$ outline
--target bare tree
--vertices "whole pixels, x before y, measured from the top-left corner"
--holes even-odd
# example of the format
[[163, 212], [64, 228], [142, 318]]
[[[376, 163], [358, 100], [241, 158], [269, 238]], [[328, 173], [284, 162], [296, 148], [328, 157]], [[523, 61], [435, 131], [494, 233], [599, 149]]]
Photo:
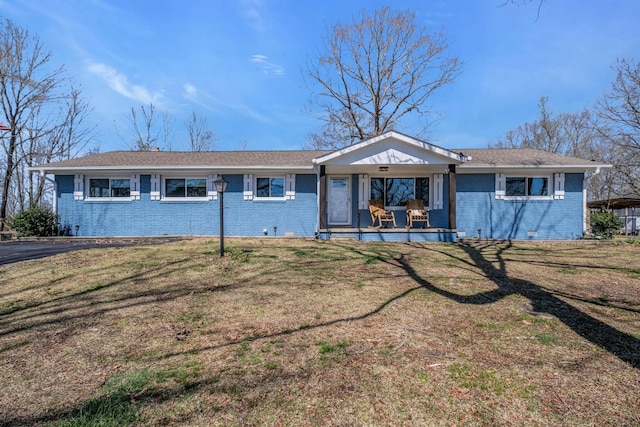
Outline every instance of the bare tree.
[[499, 4], [499, 7], [504, 7], [510, 4], [513, 5], [521, 6], [526, 5], [532, 3], [537, 3], [537, 11], [536, 20], [539, 19], [543, 3], [546, 1], [544, 0], [506, 0]]
[[[48, 121], [45, 125], [37, 125], [37, 120], [41, 119], [43, 115], [34, 116], [32, 123], [27, 131], [31, 135], [28, 150], [23, 153], [25, 169], [32, 166], [58, 160], [65, 160], [78, 156], [86, 147], [95, 134], [95, 126], [89, 126], [85, 124], [91, 110], [89, 106], [82, 98], [79, 90], [71, 87], [69, 93], [62, 98], [61, 102], [57, 104], [57, 111], [43, 117]], [[47, 189], [46, 180], [29, 174], [20, 180], [28, 183], [21, 189], [20, 193], [23, 200], [20, 204], [20, 210], [27, 208], [26, 201], [31, 207], [38, 205], [43, 201]]]
[[598, 124], [592, 114], [586, 109], [577, 113], [561, 113], [556, 116], [548, 106], [548, 97], [542, 96], [539, 102], [539, 116], [535, 121], [526, 123], [513, 130], [506, 132], [505, 136], [489, 146], [496, 148], [532, 148], [554, 153], [591, 159], [597, 157], [598, 151], [594, 148], [601, 136]]
[[185, 120], [185, 125], [187, 129], [189, 137], [190, 149], [192, 151], [199, 152], [212, 150], [218, 141], [218, 138], [215, 132], [209, 128], [207, 118], [203, 115], [193, 111], [189, 119]]
[[628, 192], [635, 196], [640, 195], [640, 63], [633, 60], [619, 59], [613, 67], [618, 74], [610, 89], [597, 104], [597, 109], [600, 119], [605, 122], [602, 133], [603, 137], [621, 149], [624, 159], [620, 172], [626, 181]]
[[602, 98], [598, 104], [600, 116], [609, 123], [613, 132], [612, 136], [616, 144], [634, 150], [640, 150], [640, 63], [623, 59], [616, 62], [614, 69], [617, 73], [616, 79], [608, 93]]
[[504, 148], [532, 148], [614, 165], [612, 169], [602, 169], [598, 174], [588, 173], [588, 192], [590, 199], [595, 200], [606, 199], [625, 192], [628, 187], [625, 176], [629, 174], [629, 169], [625, 164], [625, 156], [623, 151], [611, 143], [606, 123], [587, 109], [577, 113], [566, 113], [554, 114], [549, 107], [547, 97], [541, 97], [539, 104], [539, 117], [534, 122], [526, 123], [513, 130], [508, 131], [505, 136], [489, 147]]
[[135, 107], [131, 107], [131, 112], [123, 117], [127, 123], [127, 130], [128, 136], [122, 136], [117, 128], [116, 130], [123, 141], [128, 144], [132, 151], [150, 151], [156, 148], [163, 149], [168, 149], [171, 147], [173, 127], [175, 123], [175, 119], [165, 112], [158, 113], [155, 105], [151, 103], [148, 105], [141, 105], [139, 113]]
[[0, 26], [0, 102], [5, 124], [11, 129], [1, 137], [3, 162], [2, 177], [2, 192], [0, 196], [0, 231], [5, 227], [4, 223], [8, 216], [14, 176], [22, 161], [25, 152], [24, 148], [34, 135], [25, 131], [34, 114], [44, 111], [44, 105], [60, 100], [59, 89], [65, 81], [64, 71], [62, 67], [51, 67], [52, 54], [46, 51], [38, 37], [31, 37], [27, 31], [19, 27], [9, 20], [5, 20]]
[[235, 150], [240, 151], [245, 151], [249, 150], [249, 141], [245, 138], [240, 138], [236, 143], [234, 147]]
[[394, 12], [386, 6], [370, 14], [362, 12], [359, 21], [347, 24], [336, 24], [329, 30], [324, 53], [307, 65], [307, 73], [313, 94], [309, 109], [315, 112], [324, 123], [322, 132], [311, 135], [309, 144], [315, 148], [337, 148], [380, 134], [399, 125], [400, 120], [409, 115], [428, 120], [420, 132], [428, 127], [429, 109], [425, 103], [437, 90], [453, 81], [460, 71], [461, 64], [457, 57], [446, 57], [447, 42], [442, 32], [429, 34], [426, 29], [415, 24], [415, 13], [411, 11]]

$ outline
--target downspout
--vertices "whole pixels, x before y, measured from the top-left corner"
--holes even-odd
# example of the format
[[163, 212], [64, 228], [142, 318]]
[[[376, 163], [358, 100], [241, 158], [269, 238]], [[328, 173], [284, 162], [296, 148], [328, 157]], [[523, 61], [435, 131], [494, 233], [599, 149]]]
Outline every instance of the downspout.
[[52, 183], [53, 185], [52, 209], [53, 213], [57, 216], [57, 183], [55, 180], [48, 177], [45, 170], [41, 170], [40, 172], [41, 178]]
[[[588, 218], [587, 197], [587, 185], [591, 177], [586, 177], [586, 171], [583, 177], [583, 237], [588, 232], [589, 224]], [[594, 176], [600, 173], [600, 167], [596, 167], [595, 171], [593, 176]]]
[[314, 164], [313, 168], [316, 173], [316, 188], [317, 198], [316, 196], [317, 202], [316, 217], [315, 234], [315, 239], [319, 238], [320, 226], [320, 210], [321, 212], [320, 205], [320, 165]]

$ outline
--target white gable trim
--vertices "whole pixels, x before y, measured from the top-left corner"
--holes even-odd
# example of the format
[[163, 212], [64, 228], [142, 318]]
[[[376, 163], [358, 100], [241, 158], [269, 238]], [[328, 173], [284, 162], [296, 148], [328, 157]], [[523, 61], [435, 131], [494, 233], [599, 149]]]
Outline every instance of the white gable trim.
[[[461, 164], [470, 159], [460, 153], [456, 153], [438, 146], [404, 135], [394, 131], [390, 131], [383, 134], [349, 146], [317, 158], [313, 160], [314, 164], [326, 164], [352, 153], [363, 150], [368, 147], [386, 142], [395, 141], [400, 144], [408, 145], [428, 153], [432, 153], [442, 158], [444, 164], [449, 163]], [[377, 160], [373, 159], [374, 163]]]

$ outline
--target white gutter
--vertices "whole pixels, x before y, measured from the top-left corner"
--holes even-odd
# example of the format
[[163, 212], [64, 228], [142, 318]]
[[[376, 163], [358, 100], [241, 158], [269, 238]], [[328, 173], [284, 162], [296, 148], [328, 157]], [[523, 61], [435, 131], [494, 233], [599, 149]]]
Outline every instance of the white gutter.
[[320, 216], [322, 211], [320, 203], [321, 203], [320, 198], [320, 165], [314, 165], [313, 167], [316, 174], [316, 190], [317, 208], [316, 210], [317, 212], [315, 230], [316, 236], [318, 235], [320, 228]]
[[599, 166], [595, 171], [594, 175], [591, 177], [587, 177], [586, 174], [583, 177], [583, 235], [587, 233], [590, 224], [588, 223], [587, 218], [588, 217], [587, 212], [588, 212], [587, 207], [587, 187], [589, 182], [592, 177], [600, 173], [601, 169]]
[[180, 166], [174, 165], [160, 166], [156, 165], [152, 166], [147, 165], [143, 166], [136, 166], [132, 165], [122, 166], [117, 166], [86, 166], [50, 167], [52, 168], [40, 167], [32, 167], [28, 170], [35, 171], [52, 173], [67, 172], [81, 172], [85, 173], [89, 171], [143, 171], [156, 172], [166, 170], [176, 171], [181, 170], [204, 170], [227, 171], [232, 171], [236, 172], [243, 171], [265, 170], [300, 171], [310, 171], [314, 170], [314, 165], [304, 166], [266, 166], [262, 165], [250, 166], [224, 166], [206, 165], [196, 166], [190, 165]]
[[458, 170], [461, 170], [473, 172], [481, 172], [485, 171], [489, 172], [497, 170], [520, 170], [524, 169], [531, 170], [561, 170], [565, 172], [569, 171], [582, 172], [586, 170], [591, 170], [598, 171], [602, 168], [610, 168], [614, 166], [607, 164], [562, 165], [558, 164], [540, 165], [530, 165], [522, 164], [524, 165], [512, 164], [490, 165], [485, 164], [483, 165], [475, 165], [463, 164], [458, 166]]
[[57, 182], [53, 179], [47, 177], [46, 172], [43, 170], [40, 171], [41, 178], [52, 183], [53, 185], [52, 209], [53, 213], [57, 216]]

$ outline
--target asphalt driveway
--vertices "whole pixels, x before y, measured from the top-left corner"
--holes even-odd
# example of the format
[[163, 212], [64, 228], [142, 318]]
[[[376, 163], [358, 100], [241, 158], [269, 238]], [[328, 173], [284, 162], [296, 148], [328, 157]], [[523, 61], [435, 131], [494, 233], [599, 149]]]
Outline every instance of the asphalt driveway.
[[116, 247], [130, 245], [155, 244], [178, 240], [178, 238], [149, 238], [145, 239], [76, 239], [53, 240], [29, 241], [7, 241], [0, 243], [0, 265], [4, 265], [27, 260], [38, 259], [58, 254], [77, 250], [100, 247]]

